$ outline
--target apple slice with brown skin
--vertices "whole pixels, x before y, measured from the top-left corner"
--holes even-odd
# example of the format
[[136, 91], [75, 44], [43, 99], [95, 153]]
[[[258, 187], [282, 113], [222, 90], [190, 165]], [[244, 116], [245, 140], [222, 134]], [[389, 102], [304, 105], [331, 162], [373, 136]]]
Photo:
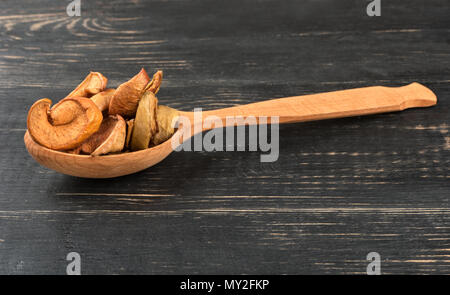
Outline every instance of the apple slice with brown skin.
[[[107, 78], [98, 72], [90, 72], [86, 77], [71, 93], [61, 100], [54, 105], [53, 104], [52, 110], [57, 109], [62, 102], [69, 98], [76, 97], [83, 97], [88, 98], [92, 96], [105, 90], [107, 83]], [[62, 116], [57, 124], [65, 124], [68, 122], [63, 121]]]
[[90, 72], [82, 82], [68, 95], [64, 98], [77, 97], [90, 97], [102, 91], [106, 88], [108, 79], [99, 72]]
[[46, 98], [39, 100], [33, 104], [29, 111], [27, 119], [27, 127], [30, 134], [36, 142], [48, 148], [56, 150], [68, 150], [76, 148], [85, 140], [97, 131], [101, 124], [103, 117], [101, 112], [92, 100], [88, 98], [78, 97], [73, 97], [60, 102], [57, 106], [50, 111], [51, 100]]
[[98, 93], [91, 97], [91, 101], [92, 99], [94, 102], [102, 112], [108, 110], [111, 99], [115, 91], [115, 89], [106, 89], [103, 91]]
[[111, 115], [104, 119], [100, 127], [97, 132], [87, 139], [81, 146], [81, 152], [95, 156], [103, 154], [118, 152], [122, 151], [124, 147], [125, 143], [126, 131], [126, 123], [124, 119], [119, 115]]
[[109, 109], [109, 114], [111, 115], [118, 114], [127, 117], [133, 117], [136, 112], [140, 98], [144, 89], [147, 85], [149, 83], [150, 79], [146, 71], [142, 68], [140, 72], [128, 81], [122, 84], [117, 88], [112, 97], [110, 102]]
[[152, 92], [156, 95], [158, 92], [162, 83], [163, 73], [160, 69], [159, 71], [158, 71], [154, 74], [152, 79], [148, 84], [145, 89], [145, 91], [149, 91]]

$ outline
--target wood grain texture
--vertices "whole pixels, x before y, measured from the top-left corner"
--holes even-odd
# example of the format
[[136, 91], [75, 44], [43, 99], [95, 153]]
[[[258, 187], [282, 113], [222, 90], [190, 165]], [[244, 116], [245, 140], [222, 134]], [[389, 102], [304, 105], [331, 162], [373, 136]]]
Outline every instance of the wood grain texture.
[[[0, 153], [0, 274], [65, 274], [67, 252], [76, 251], [82, 256], [82, 273], [135, 274], [315, 274], [366, 273], [366, 255], [373, 251], [380, 252], [384, 274], [450, 274], [450, 191], [449, 172], [450, 44], [448, 38], [450, 30], [448, 1], [383, 1], [381, 17], [368, 17], [365, 13], [367, 2], [354, 0], [336, 1], [198, 1], [82, 1], [82, 17], [67, 17], [64, 1], [36, 0], [0, 1]], [[260, 152], [174, 152], [161, 163], [140, 173], [110, 180], [88, 180], [62, 175], [42, 167], [27, 154], [23, 141], [28, 108], [36, 99], [48, 97], [54, 100], [64, 97], [92, 70], [104, 73], [113, 87], [132, 77], [142, 66], [151, 71], [164, 69], [165, 80], [158, 95], [160, 103], [185, 111], [198, 107], [209, 110], [277, 98], [378, 85], [401, 86], [416, 81], [430, 88], [440, 100], [434, 108], [407, 110], [403, 112], [280, 126], [280, 157], [275, 163], [260, 163]]]
[[[410, 108], [423, 107], [429, 107], [435, 105], [437, 101], [435, 94], [428, 88], [418, 83], [413, 83], [402, 87], [388, 87], [376, 86], [359, 88], [300, 96], [289, 97], [270, 100], [244, 105], [240, 105], [233, 107], [213, 110], [205, 112], [202, 117], [203, 120], [209, 116], [216, 116], [223, 121], [223, 126], [233, 126], [237, 124], [233, 123], [227, 123], [226, 118], [241, 116], [245, 118], [250, 116], [255, 118], [264, 117], [268, 118], [273, 116], [278, 117], [279, 123], [295, 123], [358, 116], [400, 111]], [[184, 112], [180, 114], [190, 118], [191, 124], [194, 120], [194, 113]]]

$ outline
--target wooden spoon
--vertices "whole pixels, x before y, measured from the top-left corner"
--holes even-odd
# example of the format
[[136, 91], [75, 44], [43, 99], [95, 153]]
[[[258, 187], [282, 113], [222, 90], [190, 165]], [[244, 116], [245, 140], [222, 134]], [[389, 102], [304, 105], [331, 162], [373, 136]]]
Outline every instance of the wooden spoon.
[[[437, 103], [437, 98], [431, 90], [418, 83], [414, 83], [401, 87], [387, 87], [377, 86], [324, 93], [276, 99], [239, 106], [203, 112], [203, 119], [212, 114], [222, 119], [224, 127], [226, 124], [225, 117], [230, 116], [268, 116], [279, 116], [279, 123], [291, 123], [336, 118], [400, 111], [408, 108], [433, 106]], [[143, 170], [160, 162], [173, 151], [170, 139], [157, 146], [136, 152], [99, 156], [77, 155], [48, 149], [36, 143], [31, 137], [27, 131], [24, 137], [25, 144], [28, 151], [37, 162], [44, 166], [65, 174], [87, 178], [110, 178], [134, 173]], [[194, 123], [194, 112], [179, 112], [179, 115], [188, 117]]]

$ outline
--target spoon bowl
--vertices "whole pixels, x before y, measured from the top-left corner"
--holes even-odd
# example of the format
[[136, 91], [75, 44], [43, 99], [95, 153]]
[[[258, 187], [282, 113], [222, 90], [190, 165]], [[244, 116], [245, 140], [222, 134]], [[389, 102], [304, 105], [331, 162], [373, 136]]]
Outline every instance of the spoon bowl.
[[139, 151], [116, 154], [98, 156], [80, 155], [57, 151], [46, 148], [35, 142], [27, 130], [24, 137], [26, 147], [30, 155], [40, 164], [48, 168], [64, 174], [85, 178], [112, 178], [135, 173], [157, 164], [164, 159], [173, 151], [170, 139], [154, 147]]
[[[223, 127], [247, 124], [244, 120], [237, 121], [227, 120], [231, 117], [255, 117], [257, 125], [261, 118], [270, 118], [270, 123], [274, 117], [274, 122], [289, 123], [357, 116], [400, 111], [409, 108], [434, 106], [437, 102], [436, 95], [428, 88], [418, 83], [412, 83], [401, 87], [390, 87], [376, 86], [315, 94], [275, 99], [244, 105], [203, 112], [201, 119], [197, 120], [193, 112], [178, 112], [180, 117], [185, 117], [192, 130], [192, 134], [210, 129], [211, 124], [203, 124], [208, 117], [213, 116], [220, 119]], [[172, 138], [154, 147], [134, 152], [99, 156], [79, 155], [56, 151], [44, 147], [35, 142], [27, 131], [24, 138], [25, 144], [28, 151], [35, 160], [44, 166], [65, 174], [87, 178], [111, 178], [134, 173], [145, 169], [158, 163], [168, 156], [173, 151]], [[173, 136], [185, 140], [181, 133], [182, 129], [178, 129]]]

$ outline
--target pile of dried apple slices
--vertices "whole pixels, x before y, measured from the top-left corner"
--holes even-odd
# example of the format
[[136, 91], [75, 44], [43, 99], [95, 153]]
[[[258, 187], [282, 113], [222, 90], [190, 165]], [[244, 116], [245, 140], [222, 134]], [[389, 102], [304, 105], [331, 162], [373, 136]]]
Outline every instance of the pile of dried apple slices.
[[107, 89], [107, 78], [98, 72], [92, 72], [67, 96], [51, 107], [52, 101], [46, 98], [36, 101], [30, 108], [27, 119], [27, 127], [30, 134], [35, 141], [41, 145], [50, 149], [77, 154], [85, 154], [94, 156], [140, 150], [160, 144], [170, 138], [175, 131], [172, 125], [172, 121], [178, 114], [177, 110], [159, 104], [156, 95], [160, 88], [162, 80], [162, 71], [157, 71], [151, 80], [146, 71], [143, 69], [128, 81], [120, 85], [115, 89]]

